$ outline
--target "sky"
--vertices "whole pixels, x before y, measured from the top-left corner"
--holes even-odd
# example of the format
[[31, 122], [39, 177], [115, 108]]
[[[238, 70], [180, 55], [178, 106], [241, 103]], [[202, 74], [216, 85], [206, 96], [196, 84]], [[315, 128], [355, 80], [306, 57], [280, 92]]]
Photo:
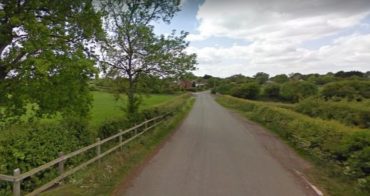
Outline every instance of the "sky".
[[362, 71], [370, 71], [370, 0], [182, 0], [181, 9], [172, 20], [170, 24], [155, 23], [155, 32], [159, 34], [168, 34], [173, 30], [190, 32], [187, 39], [190, 43], [187, 52], [197, 54], [197, 70], [193, 73], [199, 76], [206, 74], [221, 77], [226, 77], [236, 74], [251, 76], [258, 72], [263, 72], [274, 75], [283, 73], [287, 74], [295, 72], [306, 73], [322, 73], [353, 70]]

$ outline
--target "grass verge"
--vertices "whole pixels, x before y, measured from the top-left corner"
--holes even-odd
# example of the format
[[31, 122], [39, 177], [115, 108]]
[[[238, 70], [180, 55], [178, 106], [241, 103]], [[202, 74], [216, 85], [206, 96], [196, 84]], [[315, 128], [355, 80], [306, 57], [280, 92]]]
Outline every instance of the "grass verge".
[[155, 151], [158, 146], [178, 127], [191, 109], [194, 102], [194, 98], [190, 98], [178, 113], [171, 118], [163, 122], [157, 127], [127, 145], [123, 151], [117, 151], [107, 157], [99, 164], [95, 164], [76, 174], [69, 178], [67, 182], [63, 185], [47, 192], [43, 193], [44, 196], [62, 196], [95, 195], [93, 196], [102, 195], [110, 195], [115, 188], [125, 179], [126, 179], [135, 167], [140, 164]]
[[311, 181], [323, 188], [328, 195], [348, 196], [356, 195], [360, 196], [369, 194], [366, 190], [370, 189], [368, 182], [367, 165], [370, 157], [368, 153], [370, 137], [368, 130], [360, 130], [351, 128], [338, 123], [309, 117], [290, 110], [281, 108], [260, 102], [257, 102], [225, 96], [218, 96], [216, 100], [222, 105], [237, 111], [246, 117], [261, 124], [278, 135], [306, 159], [313, 163], [315, 167], [307, 174]]

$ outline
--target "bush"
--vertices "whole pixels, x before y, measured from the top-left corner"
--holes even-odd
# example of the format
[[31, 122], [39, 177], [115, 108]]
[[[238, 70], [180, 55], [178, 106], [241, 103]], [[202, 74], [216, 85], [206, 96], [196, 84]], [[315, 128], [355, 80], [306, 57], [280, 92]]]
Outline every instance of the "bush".
[[318, 87], [315, 85], [309, 82], [303, 81], [289, 81], [291, 82], [284, 83], [281, 87], [280, 93], [282, 97], [283, 98], [288, 101], [295, 102], [297, 102], [302, 99], [310, 96], [315, 95], [318, 93]]
[[350, 100], [352, 100], [364, 98], [370, 98], [370, 81], [363, 81], [353, 80], [349, 81], [345, 81], [335, 82], [329, 83], [323, 86], [323, 88], [320, 95], [326, 99], [332, 99], [337, 97], [340, 98], [346, 98]]
[[223, 84], [219, 85], [221, 86], [217, 86], [215, 90], [217, 91], [215, 92], [219, 92], [219, 93], [227, 95], [231, 94], [232, 89], [237, 86], [235, 85], [237, 84], [231, 83], [225, 83]]
[[[95, 137], [98, 136], [102, 139], [113, 135], [119, 131], [119, 129], [124, 129], [130, 127], [135, 123], [141, 122], [145, 119], [149, 119], [169, 112], [175, 112], [181, 109], [184, 104], [189, 100], [191, 94], [184, 94], [168, 102], [159, 105], [154, 108], [143, 110], [138, 114], [137, 122], [130, 122], [126, 119], [113, 120], [105, 123], [98, 130], [97, 135], [92, 135], [87, 125], [82, 119], [67, 118], [61, 123], [56, 122], [50, 123], [19, 125], [10, 128], [0, 132], [0, 174], [6, 174], [11, 175], [14, 169], [19, 168], [23, 172], [29, 171], [59, 157], [59, 152], [69, 153], [95, 142]], [[25, 179], [22, 183], [22, 190], [27, 192], [32, 190], [36, 187], [38, 187], [55, 178], [58, 174], [56, 168], [52, 168], [38, 173], [30, 178]], [[66, 162], [66, 167], [77, 164], [95, 154], [94, 150], [83, 155], [74, 157]], [[11, 191], [11, 184], [0, 181], [0, 195], [8, 195]]]
[[[64, 126], [57, 123], [49, 124], [38, 124], [31, 126], [19, 126], [11, 128], [0, 133], [0, 173], [11, 175], [14, 169], [20, 168], [21, 172], [25, 172], [42, 165], [58, 157], [60, 152], [71, 152], [85, 145], [85, 144], [91, 137], [81, 139], [80, 135], [88, 135], [88, 130], [81, 126], [79, 130], [71, 129], [72, 126]], [[37, 173], [37, 174], [30, 178], [25, 179], [22, 184], [22, 189], [27, 191], [31, 190], [47, 181], [52, 179], [57, 176], [57, 171], [53, 169]], [[0, 190], [10, 190], [10, 185], [5, 183], [0, 182]], [[79, 162], [84, 157], [77, 157], [66, 163], [68, 165]]]
[[254, 83], [247, 83], [240, 86], [238, 86], [232, 89], [231, 94], [233, 96], [241, 98], [250, 99], [256, 99], [259, 95], [260, 91], [260, 87], [258, 84]]
[[320, 160], [332, 168], [339, 168], [340, 175], [345, 176], [350, 179], [361, 188], [370, 191], [368, 185], [368, 181], [370, 174], [370, 131], [351, 128], [332, 121], [326, 121], [319, 119], [309, 117], [290, 110], [267, 105], [263, 103], [259, 103], [252, 101], [235, 98], [228, 96], [220, 96], [217, 99], [222, 105], [243, 111], [252, 119], [270, 128], [278, 133], [282, 137], [290, 142], [294, 146], [309, 155], [315, 159]]
[[336, 120], [347, 125], [352, 126], [357, 126], [361, 128], [370, 128], [370, 108], [364, 103], [358, 102], [354, 102], [340, 101], [342, 102], [325, 101], [321, 99], [315, 98], [309, 98], [298, 103], [295, 110], [301, 113], [306, 114], [313, 117], [318, 117], [323, 119]]
[[262, 95], [267, 98], [272, 99], [279, 99], [280, 97], [280, 85], [275, 83], [269, 83], [271, 84], [266, 84], [263, 88]]

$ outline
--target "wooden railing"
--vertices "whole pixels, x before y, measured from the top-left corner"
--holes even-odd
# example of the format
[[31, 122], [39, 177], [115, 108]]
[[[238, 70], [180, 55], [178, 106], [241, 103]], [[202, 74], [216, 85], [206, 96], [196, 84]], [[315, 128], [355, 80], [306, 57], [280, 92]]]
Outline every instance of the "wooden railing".
[[[13, 176], [0, 174], [0, 180], [9, 182], [13, 183], [13, 196], [21, 196], [21, 184], [23, 180], [32, 176], [39, 172], [43, 171], [52, 167], [58, 164], [58, 168], [59, 176], [28, 194], [29, 196], [36, 195], [44, 191], [53, 186], [65, 178], [71, 175], [90, 164], [95, 162], [119, 148], [121, 148], [128, 143], [141, 135], [152, 128], [156, 126], [164, 119], [169, 115], [165, 114], [145, 121], [135, 126], [125, 130], [121, 131], [118, 133], [105, 139], [101, 140], [97, 138], [96, 142], [88, 146], [82, 148], [78, 150], [65, 155], [61, 152], [58, 158], [47, 163], [22, 174], [19, 168], [15, 169], [13, 173]], [[84, 162], [77, 166], [72, 168], [66, 172], [64, 169], [64, 165], [67, 160], [71, 158], [81, 154], [96, 147], [96, 155], [88, 161]], [[118, 144], [103, 152], [101, 146], [104, 144], [118, 138]], [[129, 133], [132, 133], [130, 138], [123, 140], [123, 136]]]

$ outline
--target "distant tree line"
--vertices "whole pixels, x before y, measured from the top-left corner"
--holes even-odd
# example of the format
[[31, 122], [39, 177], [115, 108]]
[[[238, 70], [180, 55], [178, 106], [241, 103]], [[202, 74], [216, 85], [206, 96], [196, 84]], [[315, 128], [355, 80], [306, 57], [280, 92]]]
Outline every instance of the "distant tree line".
[[288, 75], [284, 74], [281, 74], [271, 77], [267, 74], [262, 72], [256, 74], [252, 77], [244, 76], [240, 74], [231, 76], [224, 79], [218, 78], [216, 84], [212, 91], [224, 94], [227, 94], [242, 98], [289, 102], [294, 103], [311, 96], [320, 96], [326, 99], [337, 100], [345, 99], [352, 100], [358, 100], [370, 98], [370, 72], [350, 71], [340, 71], [336, 73], [318, 74], [307, 74], [293, 73]]

